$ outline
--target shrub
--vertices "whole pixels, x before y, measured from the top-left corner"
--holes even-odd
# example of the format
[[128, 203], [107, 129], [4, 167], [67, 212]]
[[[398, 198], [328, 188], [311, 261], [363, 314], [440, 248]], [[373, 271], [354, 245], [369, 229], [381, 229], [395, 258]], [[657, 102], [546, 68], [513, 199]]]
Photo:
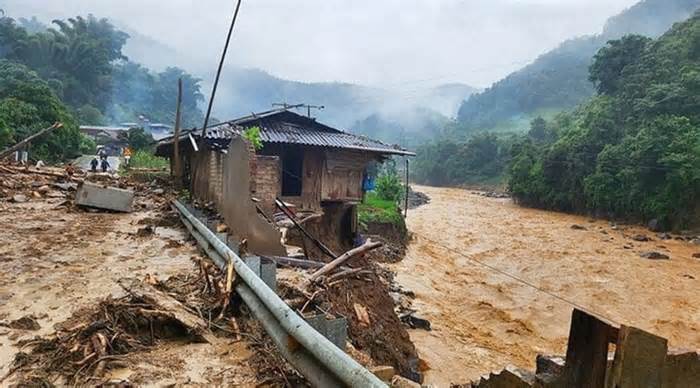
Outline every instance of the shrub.
[[401, 181], [396, 170], [393, 166], [391, 166], [384, 169], [377, 178], [375, 191], [379, 198], [387, 201], [391, 201], [397, 203], [403, 198], [404, 190], [404, 186]]

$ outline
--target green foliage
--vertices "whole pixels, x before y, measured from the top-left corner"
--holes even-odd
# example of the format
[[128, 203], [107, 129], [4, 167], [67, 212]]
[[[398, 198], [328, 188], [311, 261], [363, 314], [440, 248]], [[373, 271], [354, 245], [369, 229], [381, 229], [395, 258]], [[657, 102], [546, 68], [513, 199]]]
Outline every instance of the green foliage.
[[382, 170], [376, 180], [376, 186], [375, 191], [378, 197], [383, 200], [392, 202], [392, 203], [397, 204], [403, 197], [405, 189], [393, 163], [389, 163]]
[[145, 150], [137, 150], [132, 156], [129, 163], [129, 168], [140, 168], [159, 169], [168, 170], [170, 165], [168, 159], [156, 156], [149, 151]]
[[177, 84], [180, 77], [183, 81], [183, 89], [182, 112], [183, 128], [194, 127], [202, 124], [203, 114], [197, 105], [204, 100], [201, 90], [200, 79], [196, 78], [179, 68], [171, 67], [160, 73], [154, 73], [139, 64], [127, 61], [120, 61], [114, 65], [112, 76], [113, 80], [113, 95], [111, 103], [107, 109], [106, 115], [114, 122], [128, 122], [135, 121], [140, 115], [145, 114], [153, 122], [174, 123], [176, 106], [174, 98], [177, 94]]
[[571, 113], [545, 124], [559, 135], [552, 144], [539, 144], [530, 138], [513, 147], [513, 161], [510, 166], [509, 188], [517, 201], [534, 206], [577, 212], [590, 212], [603, 215], [641, 221], [655, 218], [668, 220], [677, 226], [684, 226], [696, 221], [700, 207], [700, 66], [696, 50], [700, 41], [700, 13], [678, 25], [656, 41], [634, 36], [611, 42], [597, 54], [591, 69], [591, 79], [596, 81], [601, 94]]
[[[661, 35], [676, 22], [681, 21], [692, 15], [699, 5], [698, 0], [643, 0], [618, 15], [609, 19], [602, 34], [578, 38], [563, 42], [560, 46], [536, 59], [533, 63], [509, 75], [481, 93], [473, 95], [460, 106], [458, 118], [462, 132], [472, 132], [500, 126], [502, 122], [516, 121], [521, 117], [542, 109], [568, 110], [584, 102], [595, 94], [595, 87], [589, 80], [589, 67], [594, 54], [610, 40], [618, 39], [628, 34], [638, 34], [654, 37]], [[596, 75], [614, 78], [615, 70], [624, 61], [616, 66], [601, 68], [602, 73]]]
[[607, 45], [600, 49], [594, 57], [590, 70], [589, 80], [595, 84], [599, 94], [607, 94], [611, 95], [617, 92], [626, 67], [638, 61], [645, 50], [647, 45], [653, 40], [649, 38], [638, 35], [629, 35], [617, 40], [609, 41]]
[[[43, 28], [34, 21], [22, 21], [20, 26], [10, 17], [0, 17], [0, 57], [25, 65], [37, 73], [49, 86], [54, 93], [68, 106], [81, 123], [94, 125], [109, 122], [136, 122], [142, 114], [153, 122], [174, 123], [178, 78], [183, 78], [183, 125], [187, 127], [200, 124], [203, 117], [198, 105], [203, 99], [200, 88], [200, 80], [177, 68], [169, 68], [159, 73], [154, 73], [130, 61], [123, 55], [122, 50], [129, 36], [112, 25], [108, 20], [87, 16], [53, 21], [53, 28]], [[30, 27], [29, 31], [22, 26]]]
[[432, 185], [442, 186], [451, 185], [481, 185], [496, 186], [500, 184], [503, 178], [504, 170], [510, 159], [512, 144], [521, 136], [509, 134], [500, 136], [492, 133], [480, 133], [472, 136], [465, 142], [450, 140], [443, 140], [420, 147], [417, 151], [417, 155], [414, 165], [414, 176], [417, 182]]
[[263, 143], [261, 139], [261, 134], [259, 126], [252, 126], [254, 127], [247, 128], [242, 135], [245, 139], [251, 143], [256, 151], [263, 149]]
[[364, 228], [371, 223], [390, 223], [401, 227], [405, 227], [405, 222], [403, 217], [400, 213], [396, 201], [383, 199], [376, 193], [370, 192], [365, 195], [364, 201], [358, 207], [358, 220], [361, 226]]
[[127, 142], [130, 148], [137, 151], [142, 150], [149, 150], [152, 146], [155, 141], [151, 134], [147, 132], [142, 128], [130, 128], [125, 134], [120, 137]]
[[84, 140], [80, 133], [73, 117], [53, 92], [46, 81], [42, 80], [38, 75], [25, 66], [5, 60], [0, 60], [0, 120], [3, 124], [0, 136], [0, 149], [15, 143], [56, 122], [64, 123], [63, 127], [34, 141], [31, 149], [33, 157], [51, 162], [69, 159], [80, 154], [80, 147]]

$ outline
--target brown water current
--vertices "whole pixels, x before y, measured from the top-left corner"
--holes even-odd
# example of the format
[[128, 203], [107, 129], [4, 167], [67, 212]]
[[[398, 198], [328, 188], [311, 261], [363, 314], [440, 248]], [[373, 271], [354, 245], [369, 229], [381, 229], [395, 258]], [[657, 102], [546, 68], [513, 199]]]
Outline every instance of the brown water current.
[[[573, 306], [568, 301], [616, 322], [641, 328], [668, 339], [670, 348], [700, 349], [700, 259], [692, 257], [700, 247], [685, 241], [659, 239], [655, 234], [641, 227], [613, 226], [607, 221], [589, 219], [585, 217], [520, 207], [508, 199], [488, 198], [459, 189], [416, 187], [431, 197], [431, 203], [408, 212], [408, 227], [414, 235], [405, 260], [389, 267], [397, 273], [397, 282], [416, 293], [414, 305], [419, 315], [431, 320], [433, 331], [411, 330], [411, 337], [429, 367], [425, 383], [441, 387], [454, 383], [463, 383], [509, 364], [533, 370], [536, 354], [564, 354]], [[566, 300], [561, 300], [470, 260], [476, 260], [513, 275]], [[671, 260], [651, 260], [640, 257], [640, 252], [655, 251], [668, 255]], [[639, 234], [647, 235], [652, 240], [644, 242], [634, 241], [631, 237]], [[571, 225], [579, 225], [585, 229], [573, 229]]]

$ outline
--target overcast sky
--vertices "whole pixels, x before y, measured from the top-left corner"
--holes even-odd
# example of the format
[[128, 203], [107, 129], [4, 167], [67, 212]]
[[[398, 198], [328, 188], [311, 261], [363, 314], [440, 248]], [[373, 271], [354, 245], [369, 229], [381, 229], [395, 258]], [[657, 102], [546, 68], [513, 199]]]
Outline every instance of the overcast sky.
[[[636, 0], [311, 0], [244, 0], [230, 52], [231, 62], [243, 66], [260, 68], [283, 78], [305, 81], [340, 81], [408, 89], [439, 83], [460, 82], [480, 87], [487, 86], [568, 38], [600, 32], [607, 18], [634, 4]], [[45, 20], [90, 13], [107, 17], [176, 48], [189, 63], [173, 64], [193, 68], [205, 63], [214, 69], [234, 6], [235, 0], [3, 0], [1, 6], [9, 16], [16, 17], [36, 15]]]

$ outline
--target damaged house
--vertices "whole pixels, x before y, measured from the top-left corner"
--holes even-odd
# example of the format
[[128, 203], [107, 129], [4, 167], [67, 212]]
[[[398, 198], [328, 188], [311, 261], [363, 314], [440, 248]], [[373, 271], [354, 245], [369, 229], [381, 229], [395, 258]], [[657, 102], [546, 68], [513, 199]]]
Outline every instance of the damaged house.
[[[279, 233], [270, 222], [279, 211], [275, 203], [277, 197], [292, 207], [298, 218], [312, 220], [303, 225], [332, 249], [341, 251], [351, 246], [357, 233], [358, 205], [363, 199], [363, 179], [369, 166], [393, 156], [414, 156], [412, 152], [374, 140], [345, 132], [285, 109], [279, 109], [248, 116], [209, 127], [203, 137], [201, 130], [185, 131], [179, 138], [180, 157], [185, 179], [194, 197], [201, 201], [214, 202], [236, 237], [247, 239], [251, 249], [262, 254], [285, 254], [270, 240], [279, 239]], [[242, 136], [251, 127], [259, 127], [262, 148], [256, 151]], [[173, 138], [165, 138], [158, 143], [156, 154], [173, 159]]]

